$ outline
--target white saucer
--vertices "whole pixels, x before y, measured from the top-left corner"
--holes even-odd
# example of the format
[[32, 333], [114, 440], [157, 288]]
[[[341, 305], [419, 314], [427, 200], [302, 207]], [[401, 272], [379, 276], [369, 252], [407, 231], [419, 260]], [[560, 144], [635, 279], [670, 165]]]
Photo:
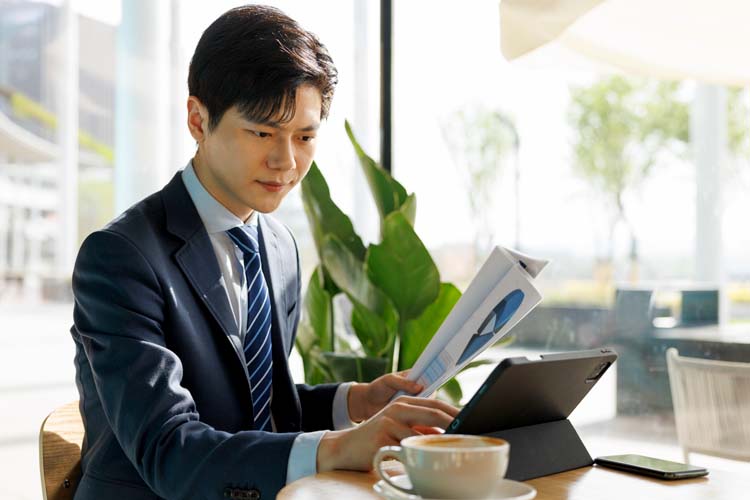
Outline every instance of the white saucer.
[[[536, 495], [536, 489], [524, 483], [508, 479], [500, 479], [487, 500], [532, 500]], [[440, 500], [424, 498], [418, 495], [408, 494], [394, 488], [381, 479], [380, 481], [373, 485], [373, 489], [384, 498], [388, 500]], [[391, 477], [390, 480], [399, 486], [406, 488], [411, 488], [411, 484], [406, 474]]]

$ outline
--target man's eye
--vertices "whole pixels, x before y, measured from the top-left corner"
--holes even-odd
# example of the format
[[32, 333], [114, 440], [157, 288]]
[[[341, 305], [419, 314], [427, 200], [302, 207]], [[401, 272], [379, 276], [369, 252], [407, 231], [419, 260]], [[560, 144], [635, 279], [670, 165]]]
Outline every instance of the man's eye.
[[302, 136], [301, 139], [302, 141], [307, 142], [311, 142], [315, 137], [316, 136]]
[[271, 134], [266, 132], [258, 131], [251, 130], [251, 133], [260, 138], [264, 138], [272, 136], [271, 135]]

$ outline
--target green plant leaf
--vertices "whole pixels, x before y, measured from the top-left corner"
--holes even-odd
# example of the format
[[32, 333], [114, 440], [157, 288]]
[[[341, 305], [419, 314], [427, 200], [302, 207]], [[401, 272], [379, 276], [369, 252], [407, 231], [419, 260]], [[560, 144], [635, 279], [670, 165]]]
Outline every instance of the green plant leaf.
[[327, 362], [319, 348], [315, 347], [309, 353], [308, 359], [303, 359], [304, 362], [305, 378], [306, 383], [313, 385], [335, 382], [336, 379], [330, 369]]
[[407, 198], [407, 193], [404, 187], [390, 175], [387, 171], [382, 168], [370, 157], [366, 154], [356, 139], [350, 125], [347, 120], [345, 123], [345, 129], [354, 148], [369, 184], [377, 207], [382, 220], [391, 213], [397, 210], [403, 205]]
[[405, 323], [400, 338], [400, 348], [398, 364], [398, 370], [404, 370], [412, 367], [440, 326], [461, 296], [461, 292], [451, 283], [442, 283], [437, 299], [425, 309], [419, 317]]
[[498, 361], [487, 359], [483, 359], [485, 360], [476, 360], [469, 363], [464, 366], [459, 372], [460, 373], [473, 368], [490, 364], [496, 364], [497, 362]]
[[385, 356], [392, 359], [392, 353], [398, 329], [398, 312], [389, 298], [369, 280], [361, 262], [357, 260], [335, 235], [327, 235], [323, 245], [322, 260], [335, 284], [348, 296], [353, 305], [352, 325], [366, 353], [375, 356]]
[[314, 332], [311, 326], [304, 321], [300, 321], [295, 339], [295, 345], [303, 361], [305, 380], [308, 383], [312, 383], [311, 381], [313, 369], [311, 357], [315, 342], [316, 341]]
[[460, 404], [460, 402], [463, 396], [463, 392], [459, 382], [454, 378], [449, 380], [441, 387], [438, 396], [444, 396], [440, 399], [447, 399], [451, 404], [456, 405]]
[[355, 300], [376, 313], [382, 313], [385, 307], [385, 303], [390, 299], [372, 283], [365, 272], [363, 264], [341, 241], [337, 236], [329, 234], [324, 237], [320, 258], [336, 286]]
[[315, 163], [313, 163], [308, 173], [302, 182], [302, 200], [313, 235], [318, 255], [322, 256], [323, 239], [328, 235], [335, 235], [358, 260], [362, 261], [365, 256], [366, 250], [361, 239], [356, 233], [350, 220], [331, 199], [329, 189], [325, 179]]
[[303, 361], [306, 382], [312, 384], [332, 381], [332, 377], [319, 353], [323, 350], [333, 350], [333, 319], [332, 296], [324, 289], [322, 277], [323, 268], [319, 266], [314, 270], [307, 287], [304, 300], [304, 312], [298, 328], [295, 344]]
[[416, 317], [437, 298], [440, 290], [440, 281], [439, 272], [429, 253], [402, 212], [394, 212], [386, 217], [383, 226], [383, 239], [381, 244], [370, 246], [367, 251], [366, 264], [367, 274], [371, 282], [384, 292], [393, 302], [397, 309], [402, 322]]
[[398, 313], [391, 305], [386, 303], [384, 310], [381, 314], [374, 313], [355, 300], [352, 300], [353, 308], [351, 318], [352, 326], [367, 356], [391, 358], [398, 329]]
[[364, 357], [348, 354], [325, 352], [322, 355], [336, 380], [341, 380], [361, 382], [370, 382], [388, 372], [387, 360], [383, 358]]
[[492, 347], [500, 347], [507, 346], [511, 344], [516, 340], [516, 336], [512, 333], [508, 333], [503, 337], [492, 345]]
[[315, 346], [325, 351], [333, 350], [333, 317], [332, 296], [324, 289], [321, 278], [323, 270], [319, 264], [315, 269], [309, 280], [304, 299], [304, 314], [301, 323], [310, 327], [297, 334], [297, 342], [298, 348], [303, 356]]
[[416, 196], [412, 193], [407, 197], [405, 201], [401, 206], [399, 210], [405, 217], [413, 228], [416, 214]]

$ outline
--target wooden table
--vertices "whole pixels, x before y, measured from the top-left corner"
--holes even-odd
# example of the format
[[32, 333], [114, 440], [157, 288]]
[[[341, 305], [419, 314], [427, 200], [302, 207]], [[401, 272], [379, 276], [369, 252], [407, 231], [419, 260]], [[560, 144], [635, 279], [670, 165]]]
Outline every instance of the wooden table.
[[[750, 481], [739, 474], [712, 470], [708, 477], [673, 481], [664, 481], [594, 466], [590, 466], [528, 481], [537, 491], [536, 500], [574, 499], [579, 500], [641, 500], [705, 500], [738, 500], [748, 498]], [[371, 487], [377, 482], [377, 474], [345, 471], [334, 471], [304, 478], [289, 484], [278, 495], [277, 500], [383, 500]], [[400, 465], [389, 466], [391, 473], [401, 473]]]

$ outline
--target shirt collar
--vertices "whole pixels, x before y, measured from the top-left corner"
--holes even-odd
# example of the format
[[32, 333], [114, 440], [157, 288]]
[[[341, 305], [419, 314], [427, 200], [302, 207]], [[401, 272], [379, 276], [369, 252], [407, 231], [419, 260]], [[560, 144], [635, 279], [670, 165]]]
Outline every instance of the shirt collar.
[[191, 159], [183, 171], [181, 177], [185, 186], [208, 233], [213, 234], [223, 232], [234, 227], [249, 225], [257, 226], [258, 222], [258, 213], [254, 210], [248, 221], [244, 222], [225, 207], [210, 194], [201, 183], [196, 174]]

